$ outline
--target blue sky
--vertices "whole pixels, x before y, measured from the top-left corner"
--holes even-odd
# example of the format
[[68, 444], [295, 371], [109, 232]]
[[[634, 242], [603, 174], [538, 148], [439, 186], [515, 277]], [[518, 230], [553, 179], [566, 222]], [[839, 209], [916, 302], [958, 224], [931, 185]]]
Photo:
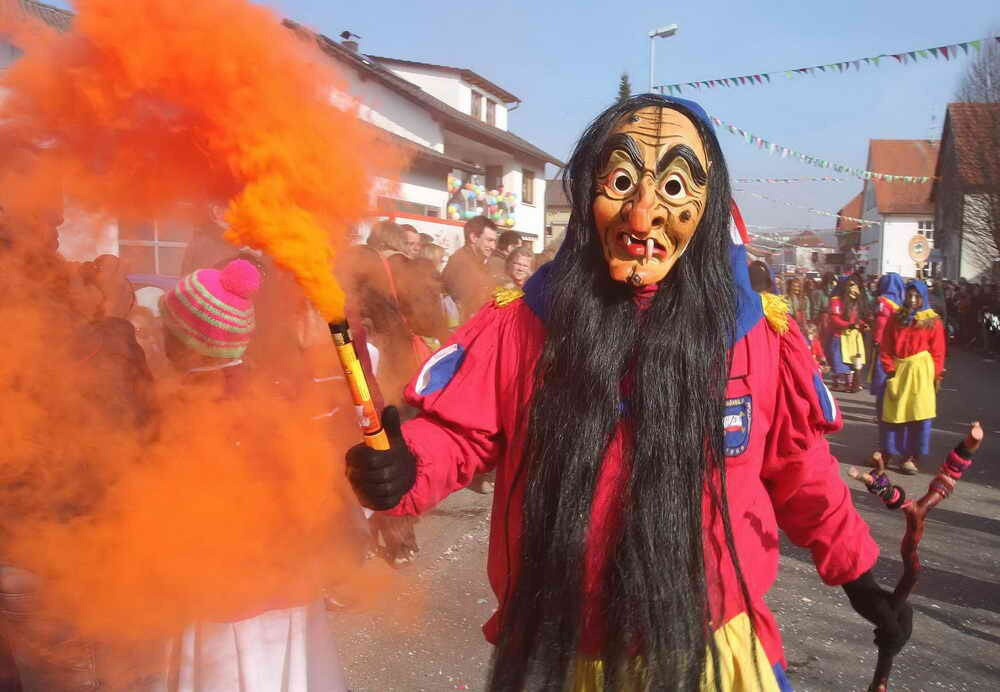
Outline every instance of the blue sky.
[[[320, 2], [316, 0], [270, 0], [278, 10], [332, 36], [347, 28], [362, 36], [363, 52], [472, 68], [520, 97], [524, 103], [511, 116], [510, 129], [564, 160], [585, 124], [614, 98], [620, 73], [627, 70], [636, 90], [648, 87], [648, 30], [665, 24], [678, 23], [678, 35], [656, 42], [656, 73], [659, 82], [678, 82], [785, 69], [958, 42], [1000, 32], [1000, 4], [993, 0], [890, 0], [695, 2], [575, 2], [571, 0], [510, 0], [506, 2]], [[905, 67], [883, 62], [879, 69], [778, 81], [774, 86], [715, 89], [695, 95], [710, 113], [775, 142], [834, 161], [864, 168], [869, 138], [939, 138], [944, 112], [966, 60], [933, 61]], [[785, 177], [832, 174], [820, 169], [765, 154], [725, 131], [718, 133], [733, 176]], [[742, 186], [777, 199], [835, 211], [862, 188], [859, 179], [841, 183]], [[738, 197], [749, 223], [831, 229], [834, 220], [743, 195]]]
[[[657, 82], [682, 82], [785, 69], [947, 44], [1000, 33], [1000, 4], [995, 0], [841, 0], [837, 2], [758, 0], [689, 3], [534, 0], [471, 2], [268, 0], [281, 13], [333, 37], [347, 28], [362, 36], [363, 52], [471, 68], [520, 97], [524, 103], [511, 115], [510, 129], [563, 160], [587, 122], [614, 99], [620, 73], [627, 70], [636, 91], [648, 86], [648, 30], [673, 22], [680, 26], [677, 36], [657, 41]], [[774, 85], [695, 92], [708, 112], [777, 143], [830, 160], [864, 168], [869, 138], [939, 138], [944, 113], [967, 59], [931, 60], [901, 68], [893, 59], [860, 72], [776, 80]], [[761, 152], [726, 131], [718, 133], [733, 176], [789, 177], [833, 173]], [[861, 189], [860, 179], [839, 183], [741, 186], [781, 200], [835, 211]], [[737, 195], [749, 224], [832, 229], [833, 220], [741, 194]]]

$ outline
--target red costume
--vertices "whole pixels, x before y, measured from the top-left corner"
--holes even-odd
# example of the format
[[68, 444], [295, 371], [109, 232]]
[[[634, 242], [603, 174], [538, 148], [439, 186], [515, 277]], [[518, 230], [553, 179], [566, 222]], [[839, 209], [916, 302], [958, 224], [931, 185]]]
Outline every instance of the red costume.
[[[842, 425], [834, 400], [820, 379], [809, 348], [792, 319], [781, 337], [760, 318], [735, 345], [728, 387], [725, 418], [728, 489], [735, 544], [753, 601], [759, 637], [771, 663], [784, 663], [778, 628], [763, 599], [777, 574], [779, 525], [796, 544], [809, 547], [821, 577], [831, 586], [850, 581], [872, 568], [879, 551], [853, 504], [824, 436]], [[432, 358], [407, 390], [406, 398], [421, 413], [402, 427], [406, 443], [418, 461], [417, 482], [392, 513], [415, 514], [428, 510], [447, 495], [467, 485], [475, 474], [497, 468], [488, 568], [490, 581], [501, 609], [518, 576], [520, 548], [523, 478], [519, 473], [535, 370], [544, 340], [544, 324], [525, 298], [506, 306], [489, 305], [457, 332], [451, 343]], [[626, 418], [622, 418], [606, 451], [593, 503], [584, 580], [584, 623], [581, 652], [598, 655], [602, 642], [599, 591], [610, 536], [617, 525], [616, 502], [626, 473], [624, 460], [630, 434]], [[704, 495], [704, 547], [714, 629], [745, 611], [725, 544], [718, 512]], [[499, 610], [483, 627], [488, 640], [496, 644], [499, 632]]]
[[923, 351], [928, 351], [933, 359], [935, 376], [940, 377], [944, 367], [946, 348], [946, 341], [942, 321], [937, 319], [929, 326], [916, 321], [912, 325], [904, 326], [897, 320], [890, 320], [886, 323], [881, 342], [880, 359], [887, 373], [893, 372], [896, 368], [896, 361], [915, 355]]

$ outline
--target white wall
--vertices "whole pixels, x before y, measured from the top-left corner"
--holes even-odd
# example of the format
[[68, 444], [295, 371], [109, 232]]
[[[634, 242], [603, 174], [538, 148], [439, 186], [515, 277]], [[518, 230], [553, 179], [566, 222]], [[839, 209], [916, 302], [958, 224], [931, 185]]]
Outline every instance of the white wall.
[[[353, 70], [343, 70], [348, 93], [359, 102], [359, 116], [374, 125], [439, 152], [444, 152], [443, 131], [428, 111], [409, 99], [384, 86], [373, 79], [361, 80]], [[332, 94], [334, 102], [342, 100], [342, 95]]]
[[877, 273], [896, 272], [904, 276], [915, 276], [916, 266], [909, 254], [909, 243], [912, 237], [918, 234], [918, 221], [933, 221], [933, 215], [887, 215], [883, 224], [880, 265]]
[[[520, 232], [530, 233], [535, 236], [533, 247], [534, 252], [541, 252], [544, 248], [545, 210], [545, 190], [546, 180], [542, 177], [543, 169], [536, 169], [518, 162], [510, 162], [503, 165], [503, 181], [504, 189], [511, 191], [518, 196], [519, 200], [515, 215], [516, 221], [514, 229]], [[522, 195], [523, 167], [535, 172], [534, 197], [534, 205], [528, 205], [521, 199]]]
[[[431, 68], [385, 64], [389, 69], [398, 76], [418, 86], [431, 95], [463, 113], [472, 115], [481, 121], [486, 122], [486, 100], [493, 100], [496, 104], [496, 127], [505, 131], [508, 126], [508, 111], [506, 105], [499, 100], [497, 96], [467, 83], [455, 75]], [[481, 112], [477, 114], [470, 114], [473, 90], [483, 97]]]
[[964, 198], [962, 227], [963, 231], [960, 248], [959, 278], [964, 278], [970, 281], [979, 281], [990, 275], [995, 259], [1000, 255], [994, 243], [987, 238], [984, 232], [984, 223], [988, 217], [983, 207], [987, 202], [982, 194], [966, 194]]
[[429, 94], [449, 105], [465, 113], [469, 113], [470, 99], [467, 86], [456, 76], [429, 69], [416, 66], [403, 66], [391, 64], [384, 65], [398, 76], [418, 86]]

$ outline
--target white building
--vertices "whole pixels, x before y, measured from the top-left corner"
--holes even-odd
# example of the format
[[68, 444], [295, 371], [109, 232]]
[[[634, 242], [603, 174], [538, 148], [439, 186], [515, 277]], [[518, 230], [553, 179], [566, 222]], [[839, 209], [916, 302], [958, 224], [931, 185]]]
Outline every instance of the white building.
[[461, 243], [461, 228], [466, 218], [482, 213], [496, 220], [501, 229], [511, 229], [530, 239], [536, 252], [542, 251], [545, 241], [546, 164], [563, 165], [559, 160], [508, 130], [509, 113], [521, 103], [518, 97], [469, 69], [361, 54], [355, 41], [336, 42], [321, 35], [318, 40], [323, 51], [345, 68], [350, 94], [363, 104], [362, 117], [410, 144], [417, 154], [413, 168], [404, 174], [396, 196], [382, 195], [380, 208], [389, 216], [395, 216], [431, 234], [451, 252]]
[[[372, 196], [384, 218], [395, 218], [431, 235], [449, 254], [463, 244], [464, 219], [482, 213], [494, 219], [502, 230], [514, 230], [531, 241], [536, 252], [542, 251], [545, 239], [545, 166], [562, 162], [508, 130], [509, 113], [521, 103], [516, 96], [471, 70], [388, 58], [376, 58], [361, 54], [355, 41], [338, 42], [321, 35], [314, 35], [320, 50], [339, 65], [349, 96], [358, 102], [359, 117], [380, 129], [382, 137], [412, 153], [412, 163], [396, 186], [377, 181]], [[60, 231], [62, 253], [72, 259], [89, 259], [102, 251], [120, 255], [131, 274], [178, 275], [193, 229], [162, 226], [154, 222], [112, 225], [95, 246], [91, 232], [83, 244], [72, 229], [72, 210], [66, 210], [67, 223]], [[58, 29], [69, 30], [74, 15], [32, 0], [19, 0], [15, 6]], [[0, 39], [0, 70], [18, 57], [18, 49]], [[313, 33], [286, 19], [287, 28], [313, 37]], [[353, 104], [337, 92], [330, 97], [350, 108]]]
[[[934, 208], [930, 197], [932, 183], [916, 183], [867, 180], [864, 184], [862, 202], [862, 219], [879, 222], [863, 227], [860, 232], [860, 246], [865, 249], [867, 260], [865, 271], [870, 274], [895, 272], [907, 277], [915, 276], [917, 268], [909, 253], [910, 241], [916, 234], [925, 236], [933, 248], [934, 232]], [[894, 175], [909, 176], [933, 176], [937, 160], [939, 142], [928, 140], [870, 140], [867, 169]], [[932, 267], [935, 276], [937, 267]]]
[[1000, 279], [1000, 258], [994, 230], [1000, 221], [1000, 110], [1000, 103], [951, 103], [948, 107], [942, 134], [942, 142], [933, 193], [938, 234], [938, 248], [943, 264], [943, 277], [955, 280], [962, 278], [975, 282]]

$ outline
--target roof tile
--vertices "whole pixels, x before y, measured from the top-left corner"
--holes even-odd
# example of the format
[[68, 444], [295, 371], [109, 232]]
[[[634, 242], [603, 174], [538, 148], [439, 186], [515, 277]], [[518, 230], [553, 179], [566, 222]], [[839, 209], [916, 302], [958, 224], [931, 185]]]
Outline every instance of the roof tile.
[[[901, 140], [876, 139], [869, 142], [869, 169], [893, 175], [934, 177], [938, 154], [939, 140]], [[873, 180], [869, 182], [875, 186], [875, 198], [878, 211], [882, 214], [898, 214], [902, 213], [933, 214], [933, 205], [930, 198], [933, 182], [921, 183], [891, 182]]]

